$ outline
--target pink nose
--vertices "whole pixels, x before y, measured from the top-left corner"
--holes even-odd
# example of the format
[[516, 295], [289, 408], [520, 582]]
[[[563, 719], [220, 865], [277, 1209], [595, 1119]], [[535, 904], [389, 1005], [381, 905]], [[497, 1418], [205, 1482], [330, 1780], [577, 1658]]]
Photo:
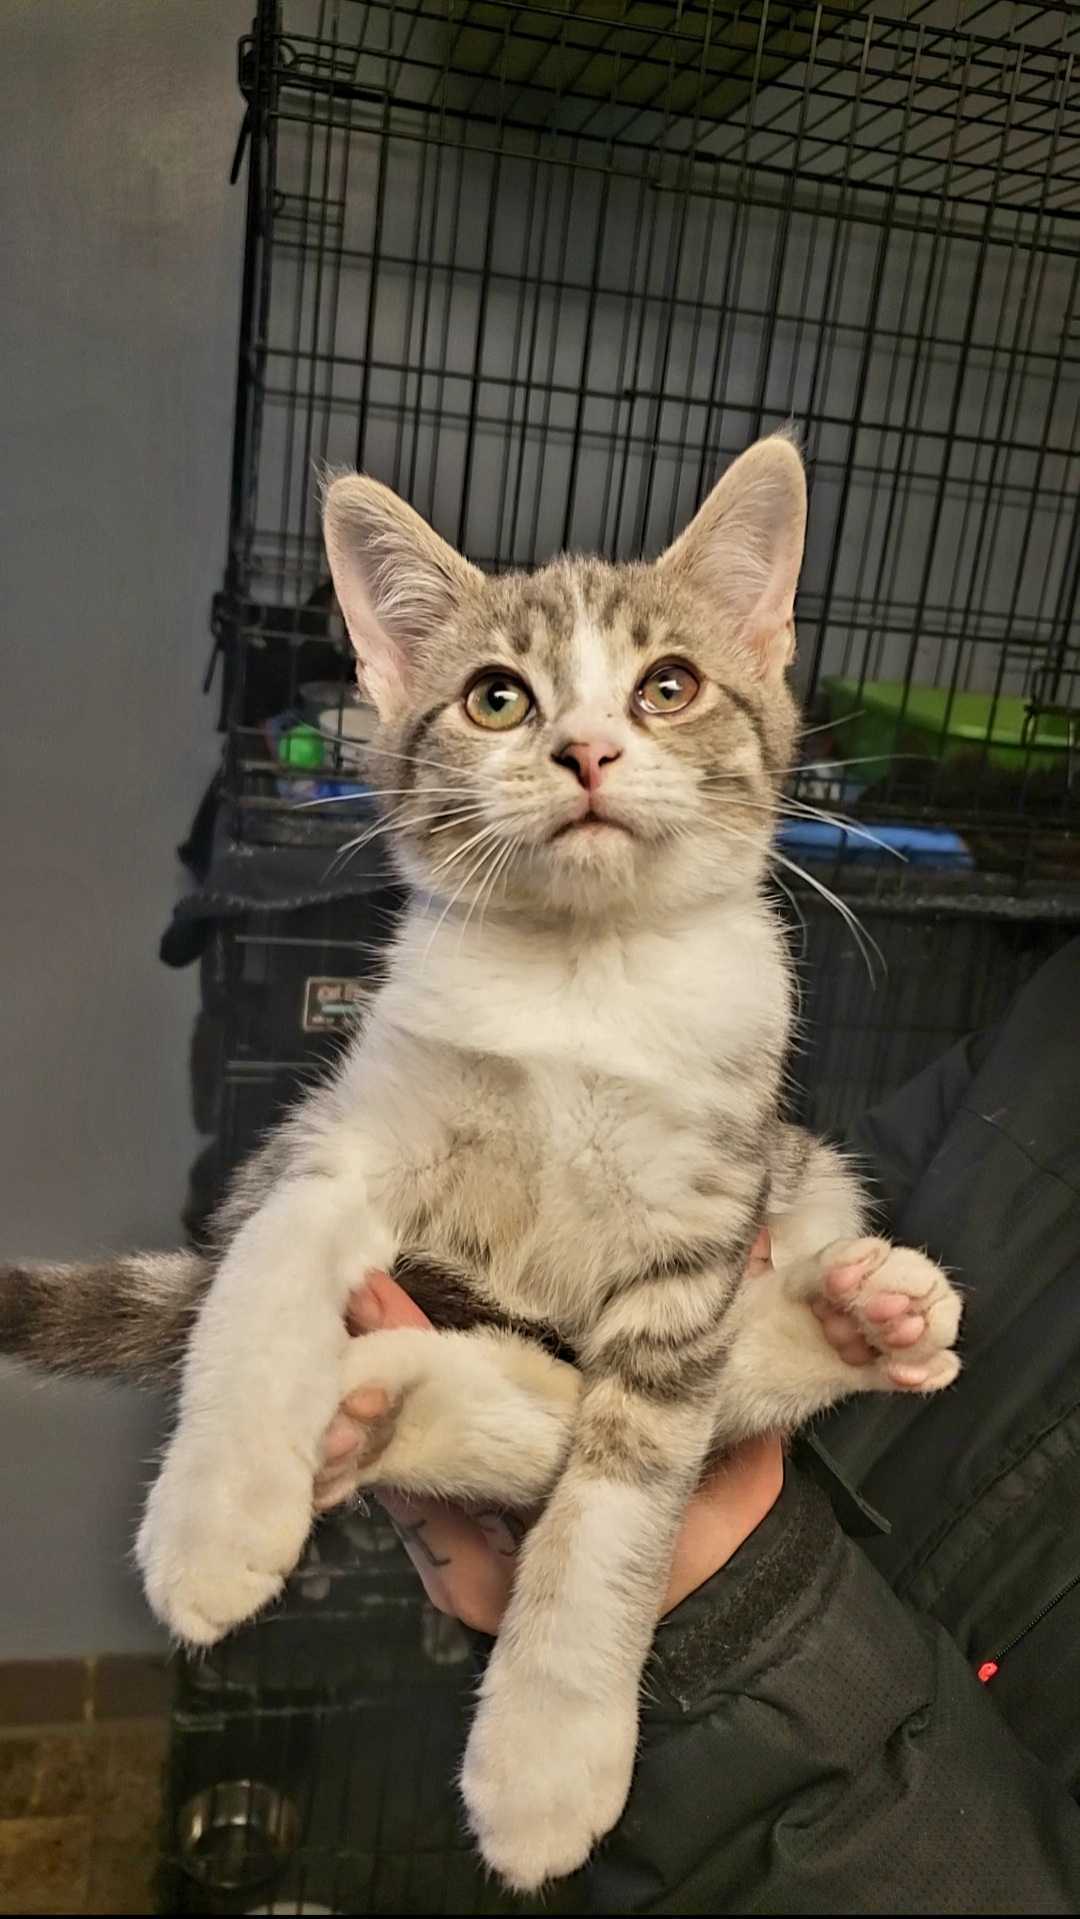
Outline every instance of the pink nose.
[[598, 739], [587, 742], [571, 742], [552, 756], [556, 763], [565, 766], [574, 773], [579, 783], [590, 794], [599, 787], [604, 776], [605, 769], [621, 757], [621, 749], [610, 740]]

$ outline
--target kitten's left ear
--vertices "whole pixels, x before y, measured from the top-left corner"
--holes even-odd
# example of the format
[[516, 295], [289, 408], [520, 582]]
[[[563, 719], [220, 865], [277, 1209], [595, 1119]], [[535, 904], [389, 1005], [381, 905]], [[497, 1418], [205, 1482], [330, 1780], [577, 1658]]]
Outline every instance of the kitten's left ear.
[[336, 595], [358, 658], [361, 680], [383, 719], [394, 717], [410, 704], [415, 653], [434, 637], [465, 596], [483, 581], [483, 575], [437, 535], [419, 515], [386, 486], [359, 474], [344, 474], [331, 481], [324, 494], [323, 531]]
[[805, 544], [806, 488], [802, 458], [792, 438], [782, 433], [758, 441], [732, 463], [680, 537], [657, 562], [663, 572], [684, 577], [712, 607], [738, 640], [753, 650], [763, 673], [779, 674], [790, 661], [794, 648], [794, 599]]

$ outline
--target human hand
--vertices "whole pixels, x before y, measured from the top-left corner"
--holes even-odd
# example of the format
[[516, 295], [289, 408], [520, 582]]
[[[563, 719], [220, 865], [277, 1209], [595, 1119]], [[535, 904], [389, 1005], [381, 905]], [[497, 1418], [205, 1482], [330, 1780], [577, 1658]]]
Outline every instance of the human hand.
[[[364, 1387], [345, 1396], [323, 1438], [322, 1462], [314, 1481], [314, 1503], [316, 1512], [329, 1511], [356, 1492], [359, 1485], [359, 1461], [368, 1451], [368, 1436], [372, 1423], [385, 1415], [389, 1407], [388, 1394], [375, 1387]], [[385, 1273], [371, 1273], [352, 1293], [347, 1303], [346, 1320], [350, 1335], [359, 1336], [372, 1331], [401, 1329], [436, 1330], [408, 1294]]]
[[[393, 1521], [434, 1606], [485, 1632], [497, 1630], [511, 1592], [518, 1548], [535, 1515], [493, 1511], [467, 1513], [442, 1501], [409, 1499], [383, 1492], [379, 1498]], [[723, 1565], [770, 1509], [782, 1486], [783, 1466], [779, 1436], [765, 1436], [741, 1444], [713, 1469], [692, 1499], [679, 1536], [662, 1611], [667, 1612]], [[334, 1506], [356, 1488], [356, 1463], [364, 1451], [367, 1425], [387, 1411], [386, 1395], [369, 1388], [346, 1398], [324, 1438], [323, 1465], [314, 1483], [318, 1510]], [[374, 1275], [350, 1300], [349, 1323], [352, 1332], [431, 1325], [408, 1297], [386, 1274]], [[767, 1235], [761, 1234], [751, 1254], [747, 1277], [754, 1278], [769, 1266]]]

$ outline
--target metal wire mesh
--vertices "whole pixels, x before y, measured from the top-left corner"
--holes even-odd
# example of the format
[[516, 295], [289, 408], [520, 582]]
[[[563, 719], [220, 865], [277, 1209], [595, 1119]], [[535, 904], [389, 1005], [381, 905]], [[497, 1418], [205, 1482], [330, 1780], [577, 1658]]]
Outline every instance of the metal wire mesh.
[[800, 980], [799, 1034], [792, 1066], [794, 1115], [817, 1131], [848, 1140], [862, 1115], [943, 1056], [956, 1042], [995, 1026], [1027, 980], [1077, 931], [1077, 922], [1063, 923], [1054, 909], [1037, 919], [992, 919], [978, 913], [896, 910], [898, 901], [872, 902], [861, 914], [863, 927], [881, 955], [868, 966], [838, 918], [819, 903], [802, 909], [803, 925], [793, 924], [792, 939]]
[[270, 1616], [181, 1670], [168, 1772], [172, 1836], [162, 1869], [162, 1905], [167, 1911], [222, 1914], [250, 1912], [483, 1913], [574, 1909], [568, 1888], [551, 1905], [507, 1900], [484, 1873], [462, 1828], [453, 1784], [474, 1671], [463, 1629], [427, 1606], [387, 1524], [360, 1511], [323, 1521], [283, 1602]]
[[217, 610], [234, 736], [233, 787], [264, 813], [258, 831], [284, 832], [290, 778], [264, 728], [314, 680], [344, 686], [350, 673], [325, 576], [316, 516], [316, 466], [357, 463], [389, 482], [485, 567], [529, 566], [566, 544], [622, 557], [660, 550], [737, 451], [767, 428], [794, 419], [804, 432], [812, 479], [810, 534], [800, 604], [799, 688], [825, 728], [814, 753], [845, 766], [833, 789], [851, 810], [873, 818], [948, 822], [976, 836], [961, 869], [1019, 888], [1046, 881], [1046, 833], [1067, 840], [1076, 821], [1077, 679], [1080, 122], [1073, 8], [911, 4], [883, 20], [862, 5], [555, 3], [293, 0], [264, 7], [240, 61], [250, 120], [249, 223], [229, 573]]

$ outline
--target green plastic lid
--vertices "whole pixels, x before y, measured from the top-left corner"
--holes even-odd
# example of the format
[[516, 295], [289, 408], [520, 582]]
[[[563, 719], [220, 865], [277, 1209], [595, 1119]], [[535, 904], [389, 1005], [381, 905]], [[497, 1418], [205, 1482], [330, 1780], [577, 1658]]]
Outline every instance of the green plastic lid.
[[319, 769], [324, 765], [324, 743], [317, 729], [306, 723], [300, 723], [283, 734], [278, 745], [278, 757], [282, 764], [298, 768]]

